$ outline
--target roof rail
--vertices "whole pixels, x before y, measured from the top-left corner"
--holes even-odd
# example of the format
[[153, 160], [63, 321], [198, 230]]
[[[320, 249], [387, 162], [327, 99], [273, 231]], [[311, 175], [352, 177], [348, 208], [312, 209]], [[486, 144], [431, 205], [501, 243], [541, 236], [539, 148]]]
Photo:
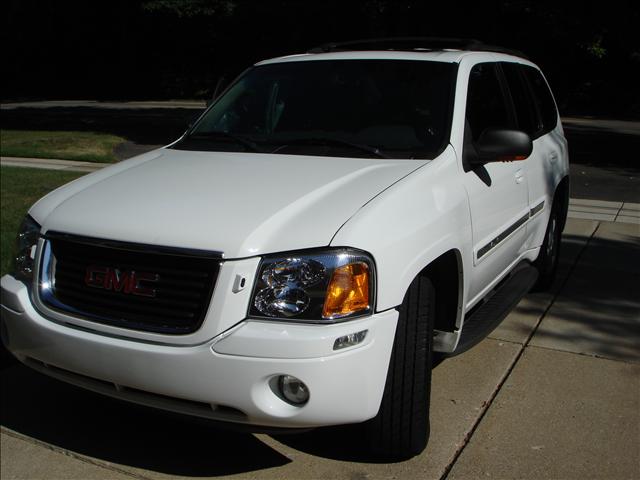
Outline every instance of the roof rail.
[[411, 51], [420, 51], [424, 50], [431, 51], [452, 50], [475, 51], [483, 51], [509, 54], [525, 58], [527, 58], [523, 53], [516, 50], [485, 44], [477, 39], [461, 38], [433, 37], [390, 37], [386, 38], [365, 39], [341, 42], [331, 42], [310, 49], [307, 53], [321, 53], [347, 51], [388, 50]]

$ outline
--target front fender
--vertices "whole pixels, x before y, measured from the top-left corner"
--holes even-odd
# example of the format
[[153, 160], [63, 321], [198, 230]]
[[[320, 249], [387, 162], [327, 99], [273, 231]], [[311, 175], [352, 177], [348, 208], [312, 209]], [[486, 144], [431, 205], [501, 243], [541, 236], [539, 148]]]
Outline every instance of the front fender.
[[[371, 253], [375, 259], [377, 271], [377, 311], [383, 311], [401, 304], [406, 291], [413, 280], [426, 266], [445, 253], [453, 249], [457, 251], [462, 261], [462, 272], [469, 272], [472, 246], [470, 211], [466, 192], [459, 179], [459, 168], [454, 150], [449, 146], [443, 154], [398, 182], [367, 203], [338, 231], [330, 244], [337, 246], [355, 246]], [[463, 275], [462, 289], [458, 299], [464, 305], [468, 284], [467, 276]], [[460, 326], [461, 314], [457, 314], [456, 325]]]

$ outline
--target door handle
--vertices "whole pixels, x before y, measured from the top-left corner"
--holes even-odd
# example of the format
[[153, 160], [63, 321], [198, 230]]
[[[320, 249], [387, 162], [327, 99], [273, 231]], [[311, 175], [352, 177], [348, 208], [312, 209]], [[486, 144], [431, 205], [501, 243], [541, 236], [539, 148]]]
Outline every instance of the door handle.
[[515, 180], [517, 184], [521, 184], [524, 180], [524, 174], [522, 170], [517, 170], [515, 173]]
[[555, 152], [551, 152], [548, 157], [550, 162], [554, 163], [556, 162], [558, 158], [558, 154]]

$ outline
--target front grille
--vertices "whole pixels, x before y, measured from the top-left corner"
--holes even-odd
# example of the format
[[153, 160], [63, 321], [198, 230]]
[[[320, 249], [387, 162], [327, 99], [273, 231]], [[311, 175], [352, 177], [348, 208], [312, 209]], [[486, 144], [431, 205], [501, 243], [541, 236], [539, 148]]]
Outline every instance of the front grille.
[[201, 325], [206, 314], [220, 266], [220, 255], [166, 250], [135, 244], [126, 244], [50, 234], [45, 242], [45, 252], [41, 269], [40, 296], [44, 304], [51, 308], [101, 323], [138, 330], [174, 334], [186, 334], [196, 331]]

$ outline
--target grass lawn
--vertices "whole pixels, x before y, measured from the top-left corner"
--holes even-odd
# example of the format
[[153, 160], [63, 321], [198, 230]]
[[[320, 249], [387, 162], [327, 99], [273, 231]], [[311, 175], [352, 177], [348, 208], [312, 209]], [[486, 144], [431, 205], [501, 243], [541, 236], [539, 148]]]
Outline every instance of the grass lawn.
[[90, 132], [1, 130], [0, 152], [2, 156], [63, 159], [105, 163], [114, 162], [116, 159], [113, 153], [113, 148], [126, 140], [124, 138], [113, 135]]
[[29, 207], [38, 199], [55, 188], [83, 175], [85, 173], [55, 171], [13, 167], [1, 167], [0, 172], [0, 231], [1, 275], [8, 273], [12, 267], [12, 258], [17, 231]]

